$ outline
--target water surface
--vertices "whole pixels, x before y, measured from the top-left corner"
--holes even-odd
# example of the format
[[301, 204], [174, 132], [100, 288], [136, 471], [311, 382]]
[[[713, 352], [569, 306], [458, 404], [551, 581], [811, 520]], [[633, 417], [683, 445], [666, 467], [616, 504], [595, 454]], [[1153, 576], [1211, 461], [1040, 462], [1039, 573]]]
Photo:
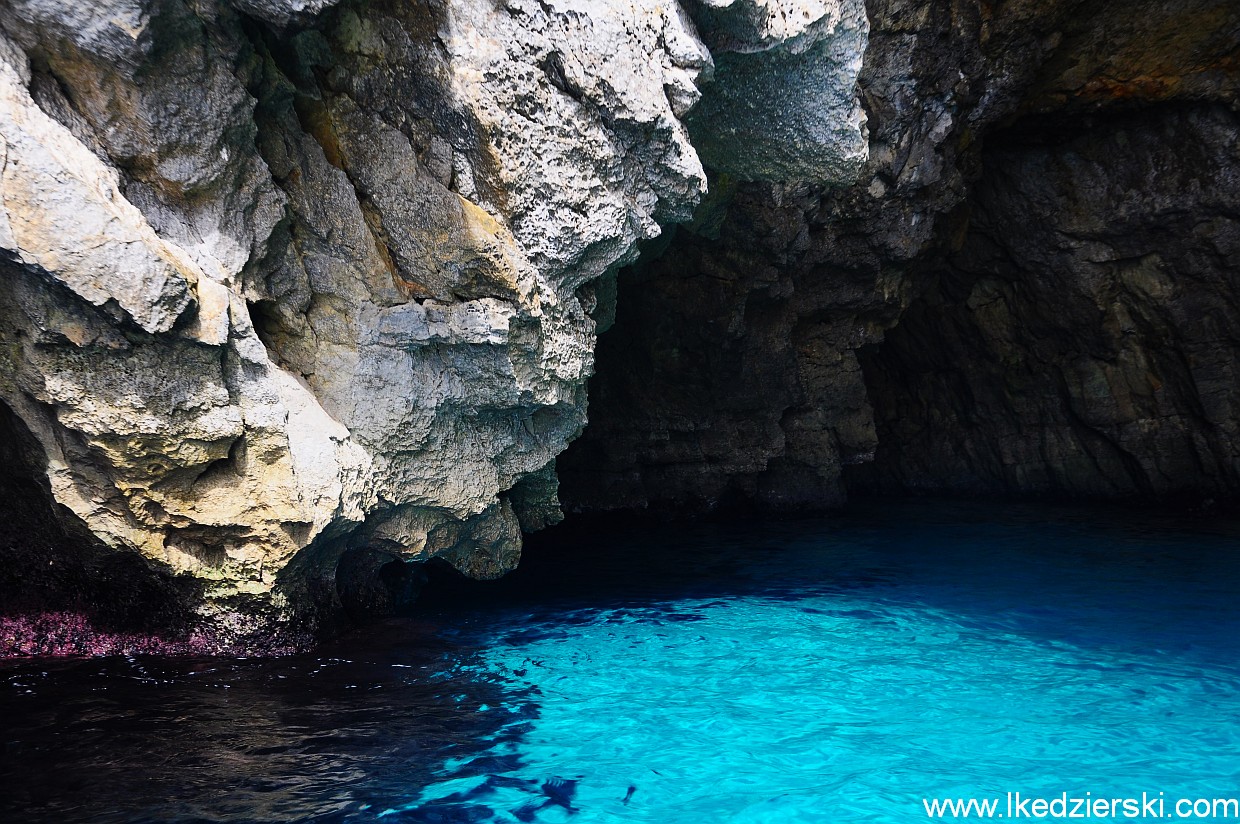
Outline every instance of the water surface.
[[913, 504], [861, 507], [844, 516], [818, 521], [619, 528], [554, 533], [531, 551], [519, 573], [498, 584], [465, 587], [439, 575], [416, 613], [308, 656], [275, 660], [117, 659], [7, 663], [0, 667], [0, 821], [361, 821], [788, 822], [925, 820], [922, 797], [953, 796], [1165, 793], [1168, 798], [1240, 796], [1240, 547], [1235, 529], [1216, 521], [1084, 509]]

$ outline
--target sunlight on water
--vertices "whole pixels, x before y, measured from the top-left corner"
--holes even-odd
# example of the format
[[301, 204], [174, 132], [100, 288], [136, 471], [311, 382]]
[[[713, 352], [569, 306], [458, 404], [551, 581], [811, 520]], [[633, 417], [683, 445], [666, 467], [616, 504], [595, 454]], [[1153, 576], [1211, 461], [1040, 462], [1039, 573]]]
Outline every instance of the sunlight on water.
[[521, 737], [504, 745], [520, 776], [554, 776], [577, 782], [567, 805], [531, 793], [533, 787], [466, 774], [428, 788], [413, 808], [428, 816], [439, 804], [476, 803], [529, 820], [700, 822], [901, 821], [924, 817], [920, 800], [925, 796], [1094, 795], [1234, 796], [1240, 787], [1240, 703], [1233, 579], [1213, 580], [1209, 570], [1236, 569], [1229, 557], [1192, 573], [1197, 560], [1176, 556], [1184, 546], [1114, 536], [1106, 548], [1092, 530], [1043, 527], [1028, 535], [1013, 534], [1011, 526], [984, 524], [966, 529], [922, 526], [928, 534], [835, 535], [831, 541], [803, 540], [749, 560], [742, 574], [768, 583], [733, 595], [668, 601], [640, 608], [606, 609], [523, 620], [488, 637], [481, 660], [466, 669], [534, 688], [540, 713]]
[[828, 521], [740, 526], [703, 525], [553, 535], [510, 581], [472, 588], [440, 576], [416, 615], [313, 656], [269, 662], [136, 660], [9, 666], [0, 703], [7, 724], [0, 772], [5, 820], [218, 821], [362, 820], [440, 822], [790, 822], [926, 820], [923, 797], [1083, 796], [1237, 797], [1240, 787], [1240, 546], [1232, 529], [1085, 510], [958, 507], [923, 504], [862, 510]]

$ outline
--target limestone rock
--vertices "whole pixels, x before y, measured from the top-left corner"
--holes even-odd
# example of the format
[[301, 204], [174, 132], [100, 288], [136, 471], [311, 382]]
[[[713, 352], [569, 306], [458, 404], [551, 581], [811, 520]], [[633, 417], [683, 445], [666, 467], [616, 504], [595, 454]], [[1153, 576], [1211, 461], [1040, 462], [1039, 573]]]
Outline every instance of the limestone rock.
[[181, 249], [158, 238], [139, 211], [120, 194], [117, 175], [34, 103], [26, 89], [29, 79], [24, 60], [9, 41], [0, 42], [0, 96], [0, 197], [4, 207], [0, 219], [0, 241], [12, 262], [64, 286], [89, 305], [110, 308], [116, 321], [130, 321], [149, 333], [167, 332], [188, 308], [201, 272]]
[[795, 181], [850, 184], [867, 158], [865, 116], [857, 97], [857, 82], [866, 48], [869, 26], [863, 0], [698, 0], [693, 16], [716, 61], [712, 82], [705, 86], [702, 102], [687, 118], [696, 144], [706, 165], [744, 180]]
[[[952, 3], [869, 0], [869, 39], [858, 80], [868, 133], [868, 157], [852, 182], [737, 181], [728, 164], [747, 164], [759, 139], [725, 148], [721, 160], [701, 145], [705, 163], [722, 171], [696, 217], [620, 274], [616, 323], [599, 341], [589, 429], [558, 461], [561, 495], [568, 510], [818, 510], [842, 504], [850, 492], [954, 491], [975, 494], [1051, 494], [1235, 499], [1238, 446], [1225, 419], [1236, 397], [1228, 378], [1237, 349], [1224, 335], [1234, 283], [1229, 224], [1220, 205], [1233, 197], [1235, 136], [1218, 108], [1235, 111], [1240, 74], [1234, 59], [1240, 9], [1225, 0], [1147, 0], [1125, 5], [1064, 2]], [[789, 24], [758, 2], [700, 3], [694, 17], [721, 67], [720, 44], [776, 43]], [[831, 3], [805, 3], [811, 17]]]
[[307, 23], [320, 13], [336, 4], [340, 0], [231, 0], [233, 6], [240, 11], [258, 18], [278, 28], [288, 27], [290, 24]]
[[1138, 0], [1136, 4], [879, 0], [0, 0], [0, 423], [16, 501], [39, 501], [48, 511], [13, 521], [48, 534], [0, 542], [0, 570], [40, 567], [23, 599], [23, 575], [0, 576], [0, 602], [28, 611], [59, 594], [83, 609], [100, 607], [98, 580], [132, 579], [113, 615], [173, 615], [207, 647], [314, 630], [393, 609], [420, 586], [416, 564], [438, 557], [475, 578], [499, 577], [519, 561], [521, 533], [557, 522], [568, 509], [823, 509], [858, 491], [954, 490], [973, 493], [1238, 496], [1234, 213], [1240, 12], [1231, 0]]
[[1240, 201], [1240, 160], [1236, 114], [1225, 107], [1168, 108], [1108, 120], [1080, 133], [1039, 135], [1032, 130], [990, 148], [961, 246], [943, 263], [938, 280], [912, 303], [901, 323], [864, 359], [879, 427], [879, 448], [869, 482], [879, 488], [895, 485], [963, 493], [996, 492], [1108, 497], [1231, 498], [1240, 488], [1238, 408], [1240, 355], [1230, 332], [1240, 321], [1235, 315], [1240, 226], [1230, 205]]
[[705, 188], [705, 176], [680, 119], [711, 59], [679, 5], [662, 3], [305, 1], [13, 0], [0, 7], [4, 40], [0, 119], [5, 156], [0, 241], [6, 249], [0, 311], [0, 398], [21, 422], [26, 451], [66, 520], [112, 552], [141, 557], [153, 574], [197, 582], [196, 610], [222, 642], [241, 642], [295, 616], [326, 626], [335, 611], [372, 612], [410, 588], [362, 580], [406, 581], [388, 566], [440, 556], [477, 578], [501, 575], [519, 559], [521, 522], [534, 529], [560, 517], [551, 462], [585, 424], [585, 381], [592, 369], [598, 280], [634, 258], [637, 242], [659, 235], [662, 223], [687, 218]]

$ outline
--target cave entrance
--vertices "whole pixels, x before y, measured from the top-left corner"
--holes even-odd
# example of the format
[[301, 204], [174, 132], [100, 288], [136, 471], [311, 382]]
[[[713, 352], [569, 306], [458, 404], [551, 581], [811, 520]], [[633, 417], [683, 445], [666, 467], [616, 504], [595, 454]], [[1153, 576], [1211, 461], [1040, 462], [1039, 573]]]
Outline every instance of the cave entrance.
[[1018, 124], [989, 139], [968, 205], [967, 229], [916, 273], [918, 295], [880, 344], [858, 351], [880, 443], [873, 464], [849, 469], [845, 479], [853, 492], [931, 491], [940, 493], [1102, 498], [1234, 496], [1240, 488], [1240, 344], [1232, 332], [1240, 323], [1237, 265], [1240, 261], [1240, 160], [1231, 149], [1240, 119], [1226, 106], [1165, 105], [1097, 119]]

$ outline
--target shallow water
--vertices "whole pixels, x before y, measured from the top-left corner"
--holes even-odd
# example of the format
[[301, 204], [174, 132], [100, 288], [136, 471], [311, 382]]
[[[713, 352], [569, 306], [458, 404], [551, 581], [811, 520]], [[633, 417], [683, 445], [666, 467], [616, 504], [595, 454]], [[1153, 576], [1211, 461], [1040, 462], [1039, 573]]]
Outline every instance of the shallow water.
[[0, 666], [0, 821], [291, 821], [296, 820], [757, 822], [926, 820], [922, 798], [948, 796], [1135, 796], [1162, 793], [1169, 798], [1240, 797], [1240, 532], [1222, 525], [1100, 510], [917, 503], [862, 508], [830, 520], [738, 525], [698, 525], [554, 534], [530, 553], [520, 573], [495, 585], [464, 587], [440, 578], [415, 614], [310, 656], [274, 660], [132, 659], [10, 663]]

